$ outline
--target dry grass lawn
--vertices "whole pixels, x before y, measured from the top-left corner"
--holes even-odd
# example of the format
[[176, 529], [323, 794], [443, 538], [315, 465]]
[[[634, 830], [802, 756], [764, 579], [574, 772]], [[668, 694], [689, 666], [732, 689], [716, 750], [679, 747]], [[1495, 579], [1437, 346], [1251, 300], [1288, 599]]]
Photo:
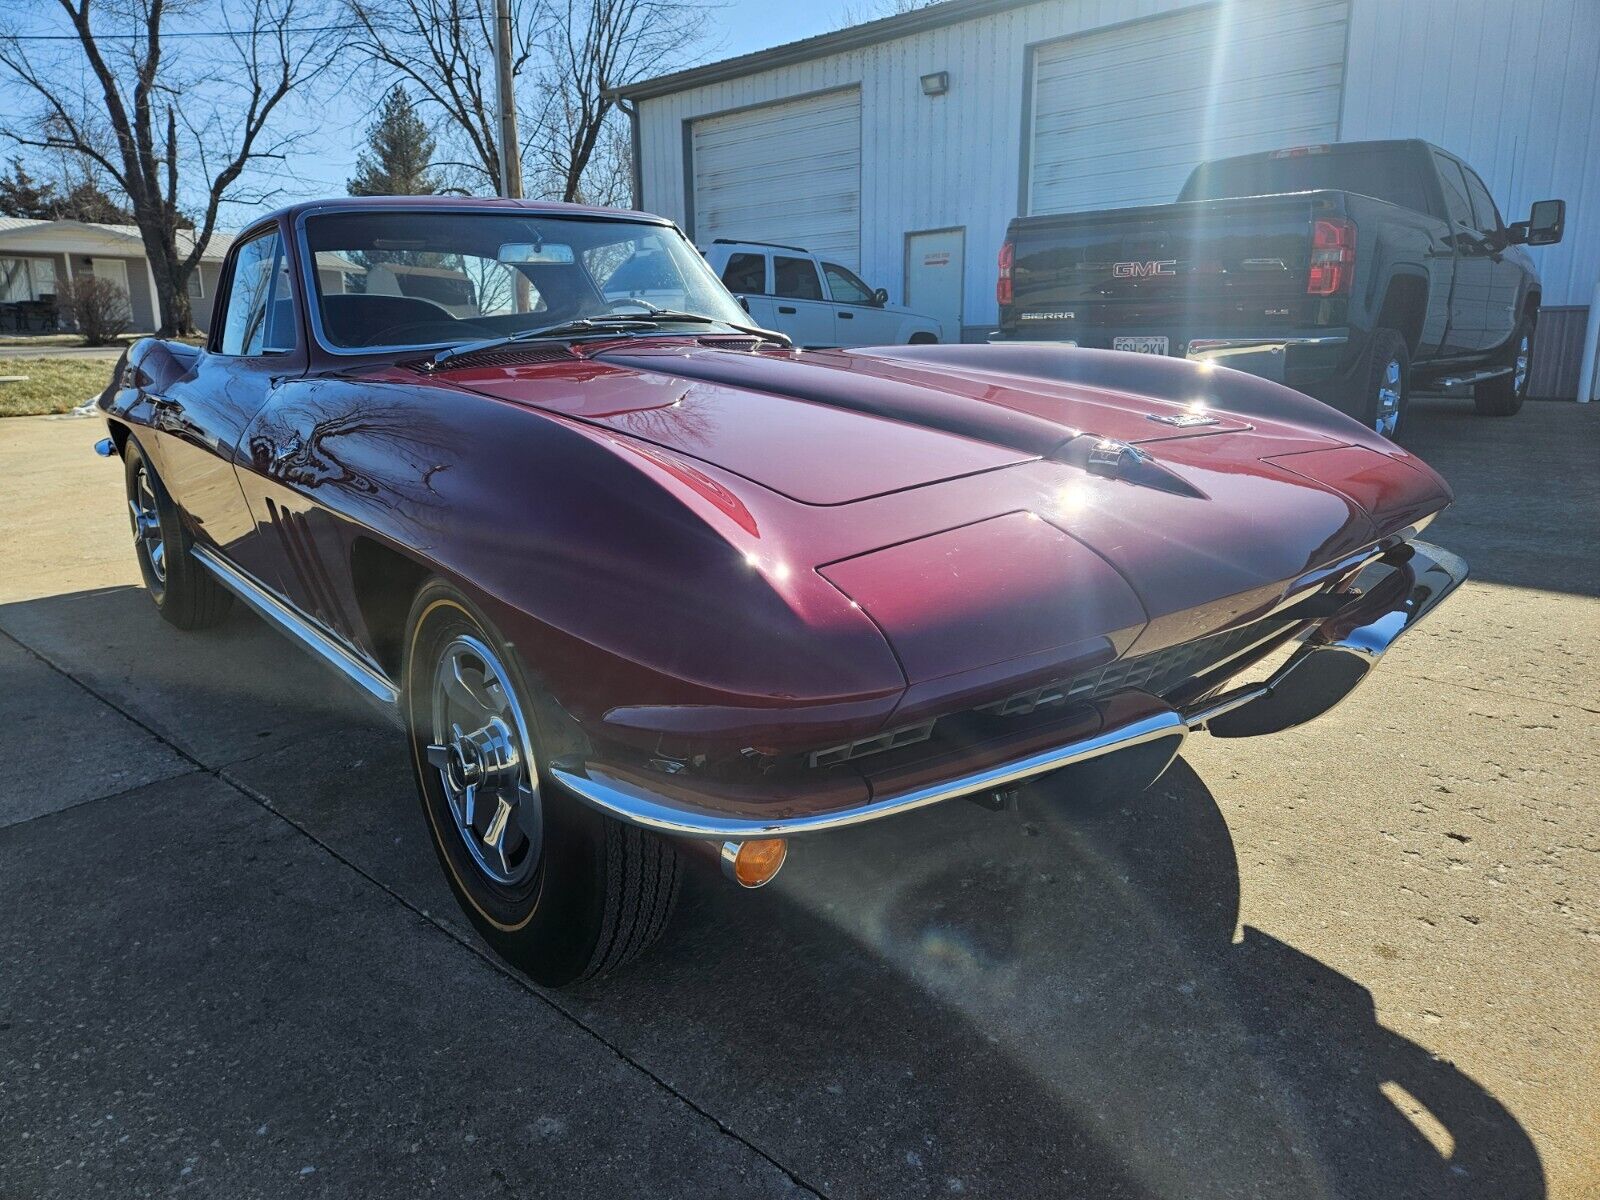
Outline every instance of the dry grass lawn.
[[0, 379], [27, 377], [22, 381], [0, 382], [0, 417], [57, 413], [65, 412], [100, 393], [105, 388], [116, 360], [96, 358], [0, 358]]

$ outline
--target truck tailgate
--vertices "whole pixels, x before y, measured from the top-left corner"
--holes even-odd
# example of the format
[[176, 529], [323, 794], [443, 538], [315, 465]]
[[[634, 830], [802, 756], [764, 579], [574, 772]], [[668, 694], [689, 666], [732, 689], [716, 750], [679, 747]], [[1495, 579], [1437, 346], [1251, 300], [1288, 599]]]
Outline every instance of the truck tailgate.
[[1170, 322], [1183, 322], [1201, 308], [1214, 319], [1248, 319], [1256, 329], [1279, 323], [1286, 327], [1303, 316], [1314, 219], [1340, 208], [1338, 193], [1302, 193], [1195, 202], [1021, 219], [1013, 222], [1012, 317], [1018, 335], [1072, 337], [1071, 328], [1147, 328]]

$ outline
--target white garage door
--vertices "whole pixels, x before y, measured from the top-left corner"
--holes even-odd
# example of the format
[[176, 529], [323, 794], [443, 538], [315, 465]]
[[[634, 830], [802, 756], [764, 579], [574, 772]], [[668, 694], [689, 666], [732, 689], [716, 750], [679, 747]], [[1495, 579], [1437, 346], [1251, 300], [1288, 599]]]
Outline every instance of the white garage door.
[[1239, 0], [1067, 39], [1036, 50], [1028, 211], [1043, 213], [1173, 201], [1192, 167], [1201, 159], [1337, 140], [1348, 10], [1346, 0]]
[[717, 237], [777, 242], [802, 246], [852, 268], [859, 268], [860, 91], [852, 89], [695, 121], [692, 127], [692, 161], [694, 192], [693, 233], [703, 247]]

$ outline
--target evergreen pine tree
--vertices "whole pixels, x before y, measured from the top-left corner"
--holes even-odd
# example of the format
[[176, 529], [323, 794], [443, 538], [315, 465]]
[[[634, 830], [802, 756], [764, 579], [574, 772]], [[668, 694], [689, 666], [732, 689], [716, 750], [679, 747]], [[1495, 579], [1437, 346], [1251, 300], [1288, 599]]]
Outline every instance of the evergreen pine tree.
[[435, 194], [439, 189], [439, 182], [430, 165], [437, 142], [419, 116], [403, 87], [396, 86], [385, 97], [377, 119], [367, 130], [368, 148], [357, 157], [357, 175], [348, 181], [349, 194], [358, 196]]
[[0, 176], [0, 215], [41, 220], [55, 219], [54, 206], [59, 203], [52, 184], [36, 182], [24, 168], [20, 159], [14, 157], [10, 160], [12, 169], [10, 176]]

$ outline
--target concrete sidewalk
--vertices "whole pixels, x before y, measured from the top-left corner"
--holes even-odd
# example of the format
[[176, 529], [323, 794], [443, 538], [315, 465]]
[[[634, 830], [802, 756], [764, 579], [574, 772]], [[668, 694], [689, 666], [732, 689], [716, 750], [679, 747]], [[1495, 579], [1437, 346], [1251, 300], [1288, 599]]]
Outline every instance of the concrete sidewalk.
[[1473, 419], [1462, 401], [1425, 401], [1415, 411], [1409, 444], [1453, 481], [1460, 502], [1427, 535], [1467, 556], [1475, 577], [1346, 704], [1318, 723], [1274, 738], [1231, 743], [1199, 737], [1151, 792], [1084, 807], [1039, 784], [1013, 815], [957, 804], [804, 843], [773, 888], [747, 895], [695, 874], [668, 937], [633, 969], [584, 992], [547, 994], [501, 968], [468, 931], [438, 873], [397, 736], [247, 612], [209, 633], [181, 635], [161, 622], [138, 586], [117, 466], [89, 454], [99, 423], [22, 418], [0, 422], [0, 748], [11, 768], [0, 812], [0, 1195], [485, 1196], [1172, 1197], [1592, 1197], [1600, 1183], [1600, 838], [1593, 809], [1600, 740], [1600, 412], [1538, 403], [1508, 422]]

